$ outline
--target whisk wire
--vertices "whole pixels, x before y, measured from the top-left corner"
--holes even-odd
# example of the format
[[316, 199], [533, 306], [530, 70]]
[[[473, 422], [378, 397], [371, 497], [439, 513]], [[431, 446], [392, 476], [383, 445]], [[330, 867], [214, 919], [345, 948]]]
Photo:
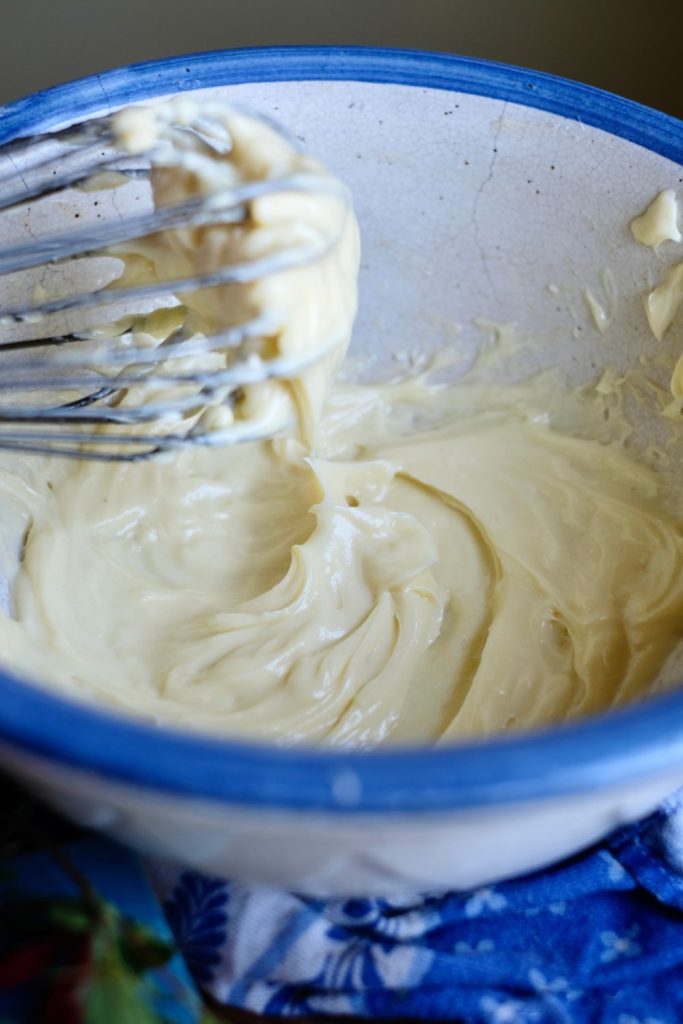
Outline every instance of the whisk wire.
[[[323, 259], [339, 239], [299, 226], [296, 243], [241, 261], [173, 279], [118, 286], [115, 281], [97, 290], [79, 290], [38, 303], [21, 302], [0, 307], [0, 356], [4, 361], [0, 382], [0, 444], [0, 449], [106, 461], [138, 461], [173, 449], [257, 439], [271, 434], [273, 423], [230, 422], [229, 411], [224, 429], [202, 430], [202, 411], [224, 405], [228, 411], [243, 387], [273, 379], [291, 379], [329, 353], [340, 339], [324, 339], [316, 349], [262, 359], [259, 344], [276, 335], [283, 325], [274, 313], [262, 314], [204, 338], [180, 327], [158, 345], [136, 344], [136, 327], [110, 335], [99, 329], [72, 330], [48, 336], [2, 340], [2, 329], [43, 323], [51, 316], [112, 306], [180, 304], [185, 294], [201, 289], [249, 283]], [[345, 190], [335, 179], [310, 172], [234, 184], [140, 214], [119, 216], [72, 231], [43, 235], [0, 247], [0, 278], [45, 267], [77, 268], [79, 260], [116, 253], [115, 247], [166, 231], [215, 225], [249, 226], [252, 202], [266, 196], [286, 193], [329, 194], [346, 203]], [[112, 171], [131, 179], [149, 176], [156, 149], [132, 156], [117, 151], [110, 117], [103, 117], [31, 138], [15, 140], [0, 147], [0, 211], [29, 210], [28, 203], [90, 183], [98, 173]], [[217, 133], [211, 117], [197, 117], [195, 124], [170, 125], [168, 131], [221, 154], [230, 151], [231, 140]], [[131, 388], [140, 391], [138, 404], [120, 404]], [[162, 145], [158, 152], [162, 165], [169, 155]], [[135, 429], [156, 423], [155, 433]], [[25, 399], [43, 394], [43, 403]], [[212, 354], [220, 352], [219, 366]]]

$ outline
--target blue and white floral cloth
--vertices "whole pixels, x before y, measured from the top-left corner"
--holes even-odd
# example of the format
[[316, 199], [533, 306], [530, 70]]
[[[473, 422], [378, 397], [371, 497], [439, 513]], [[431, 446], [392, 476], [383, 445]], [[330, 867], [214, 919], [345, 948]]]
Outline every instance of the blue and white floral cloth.
[[156, 880], [170, 923], [195, 979], [221, 1003], [273, 1015], [343, 1015], [459, 1021], [469, 1024], [681, 1024], [683, 1020], [683, 797], [679, 795], [642, 823], [619, 830], [601, 844], [546, 871], [463, 894], [446, 893], [378, 899], [321, 900], [222, 881], [188, 871], [157, 869]]

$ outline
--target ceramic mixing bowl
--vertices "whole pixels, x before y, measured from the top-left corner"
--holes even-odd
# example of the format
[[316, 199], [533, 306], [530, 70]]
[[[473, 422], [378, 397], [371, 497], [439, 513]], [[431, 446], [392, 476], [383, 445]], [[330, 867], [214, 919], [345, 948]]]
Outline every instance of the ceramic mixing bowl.
[[[497, 322], [513, 323], [535, 338], [527, 368], [559, 364], [575, 381], [589, 378], [605, 362], [623, 368], [658, 347], [646, 326], [641, 300], [659, 258], [631, 240], [627, 224], [664, 187], [681, 187], [683, 154], [683, 125], [670, 117], [581, 85], [514, 68], [442, 55], [381, 50], [304, 48], [222, 52], [175, 58], [109, 72], [34, 95], [0, 110], [0, 142], [178, 90], [200, 90], [244, 101], [280, 120], [352, 187], [363, 236], [360, 313], [353, 348], [381, 362], [391, 353], [451, 344], [457, 328], [457, 343], [472, 352]], [[437, 749], [406, 749], [367, 753], [290, 750], [174, 732], [63, 699], [27, 682], [0, 673], [0, 763], [67, 815], [140, 849], [226, 876], [316, 894], [365, 894], [475, 886], [550, 863], [647, 811], [683, 781], [683, 691], [566, 727]], [[588, 288], [609, 311], [611, 327], [601, 336], [584, 299]], [[673, 327], [658, 352], [683, 346]]]

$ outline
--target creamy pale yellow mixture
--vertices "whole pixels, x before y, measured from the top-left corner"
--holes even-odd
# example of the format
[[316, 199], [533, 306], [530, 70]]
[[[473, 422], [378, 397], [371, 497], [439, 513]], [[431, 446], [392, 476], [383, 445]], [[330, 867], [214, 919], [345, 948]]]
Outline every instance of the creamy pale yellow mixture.
[[[5, 663], [60, 690], [163, 722], [293, 743], [305, 741], [358, 746], [400, 741], [432, 742], [562, 721], [643, 696], [683, 636], [683, 528], [667, 481], [625, 453], [610, 398], [594, 387], [568, 393], [551, 375], [509, 388], [487, 384], [476, 375], [446, 386], [425, 375], [381, 385], [338, 383], [324, 401], [331, 363], [296, 386], [274, 385], [280, 402], [303, 411], [304, 433], [230, 448], [199, 449], [145, 464], [116, 466], [24, 460], [0, 475], [1, 510], [25, 530], [23, 558], [11, 585], [12, 616], [0, 618], [0, 646]], [[325, 264], [281, 276], [265, 295], [243, 290], [241, 302], [275, 304], [293, 338], [308, 323], [307, 341], [349, 331], [355, 308], [356, 231], [348, 214]], [[184, 235], [166, 250], [164, 259], [192, 260], [193, 239]], [[190, 303], [204, 332], [208, 313], [201, 296]], [[160, 266], [161, 239], [143, 257]], [[283, 222], [300, 211], [281, 204]], [[214, 305], [214, 330], [222, 311]]]
[[[130, 108], [120, 113], [114, 125], [123, 144], [133, 153], [157, 143], [151, 180], [157, 206], [203, 197], [210, 223], [206, 226], [184, 227], [117, 247], [126, 264], [120, 283], [127, 284], [207, 273], [224, 266], [256, 265], [294, 255], [301, 265], [269, 273], [257, 273], [256, 279], [182, 294], [186, 325], [202, 338], [258, 317], [268, 320], [268, 328], [249, 342], [246, 350], [212, 352], [201, 361], [194, 357], [189, 365], [217, 370], [246, 355], [258, 366], [275, 359], [294, 360], [317, 353], [324, 356], [286, 382], [275, 380], [243, 386], [236, 401], [226, 404], [219, 391], [214, 402], [208, 401], [200, 427], [235, 438], [260, 430], [300, 432], [310, 444], [330, 384], [348, 346], [356, 308], [359, 253], [358, 230], [348, 190], [321, 165], [300, 152], [268, 124], [218, 103], [197, 104], [187, 96], [148, 108]], [[242, 203], [246, 219], [231, 223], [234, 189], [285, 180], [291, 183], [291, 188], [280, 186]], [[192, 134], [185, 134], [176, 127], [198, 128], [213, 148], [208, 149]], [[133, 338], [145, 336], [146, 322]]]
[[[631, 231], [636, 241], [657, 251], [662, 244], [669, 242], [680, 243], [683, 239], [678, 226], [679, 209], [676, 194], [672, 189], [664, 189], [654, 198], [645, 211], [631, 222]], [[645, 313], [652, 332], [659, 342], [671, 327], [683, 303], [683, 261], [670, 266], [664, 271], [658, 284], [644, 296]], [[680, 423], [683, 412], [683, 354], [681, 354], [674, 367], [670, 383], [673, 400], [664, 411], [666, 416]]]
[[678, 206], [675, 192], [671, 189], [664, 189], [654, 198], [645, 211], [631, 222], [631, 231], [635, 240], [640, 243], [655, 249], [666, 241], [681, 242], [682, 237], [678, 227]]

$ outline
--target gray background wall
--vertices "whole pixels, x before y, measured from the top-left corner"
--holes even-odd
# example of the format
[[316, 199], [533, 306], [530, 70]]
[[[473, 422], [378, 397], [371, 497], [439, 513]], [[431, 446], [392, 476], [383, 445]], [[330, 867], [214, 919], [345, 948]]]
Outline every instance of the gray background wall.
[[178, 53], [248, 45], [310, 43], [366, 44], [414, 47], [455, 52], [524, 65], [589, 82], [683, 117], [683, 0], [0, 0], [0, 102], [43, 87], [116, 65]]

